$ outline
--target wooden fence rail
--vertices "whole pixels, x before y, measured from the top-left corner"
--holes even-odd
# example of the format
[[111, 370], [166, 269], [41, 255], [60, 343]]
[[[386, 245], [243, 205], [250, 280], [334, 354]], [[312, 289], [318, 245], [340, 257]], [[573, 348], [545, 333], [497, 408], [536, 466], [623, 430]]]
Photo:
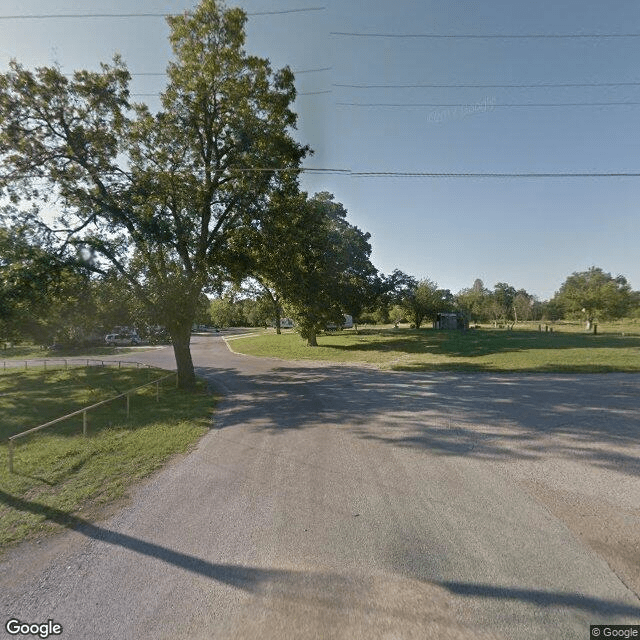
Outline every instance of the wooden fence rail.
[[[13, 360], [3, 360], [3, 371], [12, 370], [16, 370], [24, 365], [24, 369], [28, 370], [30, 365], [32, 369], [42, 366], [45, 370], [56, 370], [52, 366], [53, 363], [58, 362], [63, 366], [65, 370], [71, 365], [77, 364], [82, 367], [82, 363], [87, 363], [83, 366], [106, 366], [118, 364], [119, 369], [123, 364], [130, 365], [134, 365], [138, 368], [142, 367], [153, 368], [153, 366], [145, 363], [133, 361], [89, 359], [85, 358], [43, 358], [41, 359]], [[6, 366], [9, 362], [9, 367]]]
[[144, 384], [113, 397], [75, 411], [48, 422], [9, 437], [9, 445], [8, 462], [9, 472], [13, 473], [14, 440], [41, 430], [75, 416], [82, 414], [83, 418], [83, 435], [86, 436], [87, 432], [87, 412], [91, 410], [120, 398], [126, 397], [126, 414], [128, 420], [130, 412], [130, 395], [141, 389], [156, 383], [156, 401], [159, 401], [159, 396], [160, 382], [177, 375], [177, 371], [172, 373]]

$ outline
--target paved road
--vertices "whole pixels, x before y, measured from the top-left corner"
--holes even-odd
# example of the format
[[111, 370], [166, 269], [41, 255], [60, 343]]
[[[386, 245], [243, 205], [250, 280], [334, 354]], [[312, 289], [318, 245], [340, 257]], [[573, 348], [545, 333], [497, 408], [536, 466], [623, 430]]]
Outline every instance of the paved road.
[[[34, 623], [52, 619], [64, 626], [63, 638], [111, 639], [188, 638], [537, 638], [588, 639], [590, 623], [640, 622], [640, 458], [638, 406], [639, 375], [479, 375], [387, 373], [371, 369], [249, 358], [230, 354], [220, 337], [194, 337], [193, 354], [198, 371], [226, 394], [214, 419], [213, 428], [192, 454], [174, 462], [136, 491], [130, 504], [105, 523], [84, 526], [42, 543], [23, 546], [7, 554], [0, 566], [2, 615]], [[172, 368], [173, 354], [169, 349], [133, 354], [130, 358]]]

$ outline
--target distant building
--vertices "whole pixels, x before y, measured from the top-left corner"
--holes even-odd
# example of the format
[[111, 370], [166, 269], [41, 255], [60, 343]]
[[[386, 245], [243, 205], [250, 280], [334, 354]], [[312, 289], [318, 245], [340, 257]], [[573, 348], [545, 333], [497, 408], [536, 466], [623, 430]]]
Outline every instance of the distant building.
[[464, 330], [468, 329], [468, 319], [461, 313], [450, 312], [448, 313], [438, 313], [436, 319], [433, 324], [433, 329], [454, 330]]

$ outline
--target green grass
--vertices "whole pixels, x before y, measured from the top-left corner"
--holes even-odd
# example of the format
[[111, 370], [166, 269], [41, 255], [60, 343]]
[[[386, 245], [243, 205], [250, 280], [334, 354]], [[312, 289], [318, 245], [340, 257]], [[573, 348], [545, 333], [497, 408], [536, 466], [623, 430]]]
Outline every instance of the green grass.
[[196, 394], [186, 394], [177, 390], [170, 378], [160, 390], [160, 403], [156, 402], [155, 385], [139, 391], [130, 399], [130, 417], [127, 421], [124, 399], [120, 399], [88, 414], [88, 437], [82, 437], [82, 417], [78, 416], [15, 441], [13, 474], [8, 473], [8, 436], [162, 376], [166, 371], [142, 369], [104, 369], [91, 368], [51, 372], [8, 372], [0, 377], [0, 541], [1, 548], [38, 534], [73, 525], [77, 518], [88, 519], [99, 517], [106, 505], [124, 496], [131, 484], [163, 465], [171, 455], [187, 451], [209, 428], [215, 400], [202, 383]]
[[10, 347], [5, 343], [0, 343], [0, 361], [17, 359], [26, 360], [36, 359], [37, 360], [48, 359], [57, 360], [67, 358], [75, 358], [103, 356], [110, 356], [114, 355], [141, 351], [140, 348], [99, 346], [84, 348], [70, 348], [61, 350], [51, 351], [32, 344], [24, 344], [14, 345]]
[[[546, 326], [550, 329], [563, 333], [575, 333], [586, 334], [585, 322], [581, 321], [575, 321], [564, 320], [555, 322], [533, 321], [520, 323], [514, 328], [517, 330], [528, 330], [537, 331], [540, 325], [544, 331]], [[604, 335], [633, 335], [640, 336], [640, 319], [628, 318], [619, 320], [604, 322], [605, 323], [597, 322], [597, 333]]]
[[537, 331], [537, 322], [535, 332], [529, 327], [513, 330], [485, 328], [470, 330], [466, 332], [383, 328], [363, 329], [357, 335], [353, 330], [319, 336], [317, 348], [308, 348], [296, 333], [286, 333], [280, 336], [273, 334], [234, 340], [231, 345], [235, 351], [256, 356], [282, 358], [288, 360], [309, 360], [371, 364], [384, 369], [423, 371], [562, 372], [594, 373], [619, 371], [626, 372], [640, 372], [640, 324], [628, 324], [625, 331], [604, 324], [597, 335], [579, 332], [574, 325], [553, 325], [553, 332]]

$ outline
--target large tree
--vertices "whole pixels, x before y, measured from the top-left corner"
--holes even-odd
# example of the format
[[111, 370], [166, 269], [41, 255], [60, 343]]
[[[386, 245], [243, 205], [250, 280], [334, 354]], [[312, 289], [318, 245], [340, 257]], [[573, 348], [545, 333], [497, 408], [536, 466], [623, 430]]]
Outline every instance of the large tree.
[[91, 285], [88, 271], [71, 256], [60, 257], [52, 248], [50, 238], [31, 225], [6, 224], [6, 218], [0, 229], [0, 337], [7, 339], [30, 339], [42, 345], [51, 343], [56, 338], [70, 338], [75, 329], [85, 329], [91, 311], [91, 296], [86, 295]]
[[515, 322], [522, 321], [526, 321], [532, 319], [534, 305], [535, 301], [535, 297], [527, 292], [525, 289], [520, 289], [515, 294], [513, 300], [513, 308], [514, 320]]
[[494, 290], [492, 294], [492, 307], [495, 320], [502, 319], [507, 323], [512, 319], [517, 320], [517, 317], [514, 317], [514, 302], [517, 291], [512, 285], [502, 282], [494, 284]]
[[553, 300], [560, 305], [569, 314], [586, 317], [587, 329], [591, 328], [593, 321], [598, 318], [605, 319], [623, 317], [628, 310], [631, 300], [631, 288], [625, 277], [621, 275], [615, 277], [598, 267], [592, 266], [585, 272], [575, 272], [567, 278], [555, 295]]
[[275, 286], [285, 301], [287, 310], [296, 321], [296, 327], [309, 346], [317, 346], [317, 335], [329, 323], [342, 324], [344, 313], [357, 313], [362, 302], [358, 296], [365, 300], [369, 294], [369, 284], [377, 271], [370, 261], [371, 247], [369, 243], [370, 234], [364, 232], [346, 221], [347, 212], [341, 203], [335, 202], [333, 194], [322, 192], [299, 204], [297, 211], [297, 236], [291, 236], [292, 244], [284, 245], [279, 270], [272, 273]]
[[249, 289], [254, 297], [266, 296], [271, 308], [271, 318], [274, 320], [277, 334], [281, 334], [281, 323], [285, 293], [290, 295], [292, 288], [292, 275], [299, 266], [299, 254], [304, 251], [310, 235], [319, 231], [312, 224], [307, 194], [299, 191], [297, 184], [293, 180], [281, 180], [280, 188], [272, 193], [266, 205], [267, 212], [260, 224], [245, 228], [235, 235], [229, 248], [234, 257], [232, 261], [235, 266], [233, 278], [237, 287], [244, 281], [244, 286]]
[[485, 321], [490, 315], [491, 293], [484, 285], [483, 281], [479, 278], [474, 281], [473, 286], [462, 290], [455, 295], [456, 306], [471, 319], [475, 322]]
[[438, 313], [451, 310], [454, 304], [454, 298], [449, 290], [438, 289], [438, 284], [427, 278], [418, 281], [410, 277], [413, 282], [401, 293], [399, 302], [413, 322], [417, 330], [425, 320], [435, 320]]
[[246, 13], [239, 9], [227, 9], [220, 1], [203, 0], [192, 13], [168, 18], [174, 57], [168, 68], [168, 85], [162, 96], [162, 110], [157, 113], [129, 102], [129, 73], [119, 57], [98, 72], [78, 71], [69, 79], [58, 68], [40, 68], [30, 72], [14, 60], [8, 73], [0, 76], [0, 190], [16, 202], [40, 201], [48, 191], [55, 199], [55, 206], [63, 212], [58, 228], [65, 244], [83, 249], [93, 270], [100, 270], [110, 262], [171, 333], [178, 371], [179, 386], [192, 389], [195, 379], [189, 346], [191, 328], [203, 289], [230, 266], [227, 251], [231, 237], [241, 228], [259, 224], [271, 192], [279, 186], [282, 175], [294, 176], [308, 150], [294, 141], [289, 132], [297, 120], [290, 106], [295, 97], [294, 78], [288, 67], [274, 74], [267, 60], [247, 55], [244, 50]]

